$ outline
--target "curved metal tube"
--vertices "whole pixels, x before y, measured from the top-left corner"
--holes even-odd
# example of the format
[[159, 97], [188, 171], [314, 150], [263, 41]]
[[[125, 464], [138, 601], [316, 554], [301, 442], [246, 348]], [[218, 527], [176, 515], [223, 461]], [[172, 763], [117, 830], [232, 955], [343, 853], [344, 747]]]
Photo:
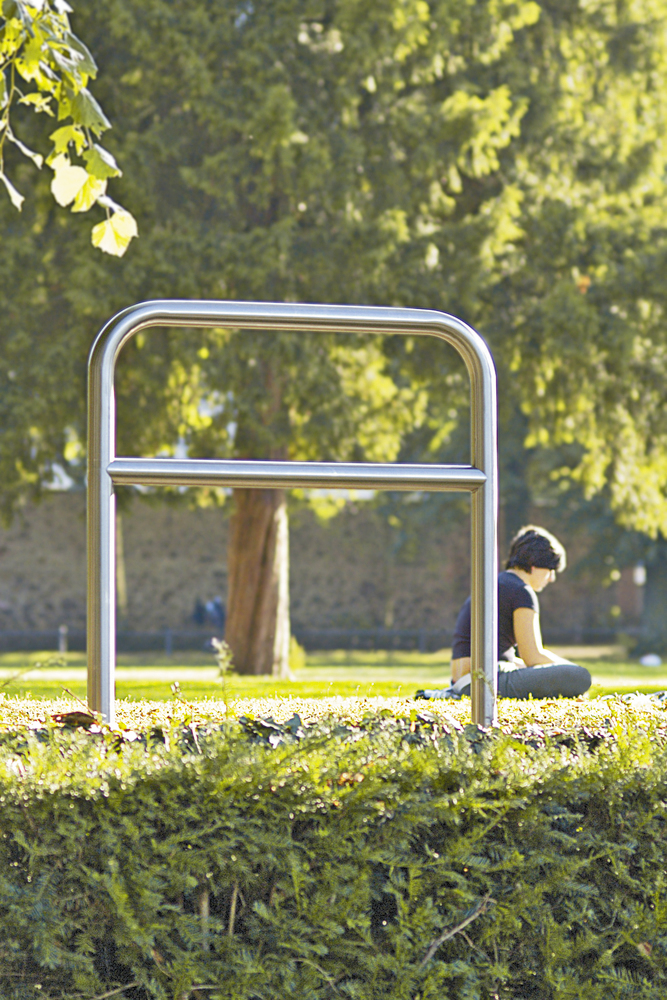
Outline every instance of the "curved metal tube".
[[114, 724], [115, 620], [115, 482], [197, 482], [211, 474], [219, 485], [224, 481], [268, 487], [296, 483], [344, 485], [330, 463], [285, 463], [292, 470], [268, 469], [284, 463], [219, 463], [217, 472], [200, 459], [172, 464], [173, 480], [167, 467], [171, 460], [116, 458], [114, 378], [116, 360], [123, 345], [140, 330], [158, 326], [226, 327], [278, 331], [324, 332], [388, 335], [426, 335], [438, 337], [453, 346], [465, 361], [471, 384], [471, 466], [340, 465], [357, 488], [470, 490], [472, 494], [472, 620], [471, 649], [473, 682], [471, 690], [473, 722], [489, 726], [496, 721], [497, 567], [497, 436], [496, 376], [492, 357], [484, 341], [471, 327], [454, 317], [437, 311], [356, 306], [165, 300], [137, 304], [119, 313], [103, 327], [91, 350], [89, 361], [88, 487], [88, 698], [91, 709], [99, 711], [109, 724]]

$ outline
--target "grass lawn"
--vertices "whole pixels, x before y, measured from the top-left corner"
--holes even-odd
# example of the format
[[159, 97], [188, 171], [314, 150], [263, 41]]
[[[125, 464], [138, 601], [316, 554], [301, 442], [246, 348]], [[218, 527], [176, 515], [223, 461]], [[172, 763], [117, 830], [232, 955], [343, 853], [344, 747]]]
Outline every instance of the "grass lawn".
[[[425, 654], [414, 652], [368, 652], [341, 650], [308, 654], [306, 667], [289, 680], [231, 675], [227, 678], [227, 693], [229, 698], [251, 698], [284, 697], [307, 698], [363, 696], [404, 697], [412, 695], [419, 687], [446, 687], [449, 675], [449, 650]], [[212, 656], [198, 652], [187, 652], [168, 657], [163, 654], [120, 654], [117, 667], [117, 697], [161, 701], [173, 698], [172, 685], [179, 684], [181, 697], [192, 701], [209, 697], [220, 698], [222, 688]], [[37, 653], [7, 653], [0, 655], [0, 691], [6, 695], [53, 699], [61, 697], [65, 688], [80, 698], [85, 698], [86, 684], [85, 654], [71, 653], [60, 656], [52, 652]], [[590, 696], [639, 691], [647, 693], [667, 688], [667, 664], [659, 668], [645, 668], [627, 658], [620, 647], [571, 647], [560, 652], [587, 667], [594, 676]]]

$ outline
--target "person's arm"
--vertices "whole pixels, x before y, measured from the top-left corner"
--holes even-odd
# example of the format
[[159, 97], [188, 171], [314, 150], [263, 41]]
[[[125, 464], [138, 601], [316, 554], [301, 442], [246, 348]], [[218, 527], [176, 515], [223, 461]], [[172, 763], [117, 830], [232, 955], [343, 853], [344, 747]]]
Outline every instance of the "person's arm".
[[520, 607], [514, 610], [513, 615], [514, 632], [519, 656], [527, 667], [549, 664], [567, 663], [568, 661], [543, 647], [540, 627], [539, 616], [532, 608]]

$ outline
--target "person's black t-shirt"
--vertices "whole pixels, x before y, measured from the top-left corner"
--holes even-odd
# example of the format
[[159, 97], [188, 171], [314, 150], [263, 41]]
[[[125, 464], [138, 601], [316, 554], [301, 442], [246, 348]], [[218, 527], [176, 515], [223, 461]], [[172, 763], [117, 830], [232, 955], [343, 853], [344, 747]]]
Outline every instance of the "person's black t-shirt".
[[[539, 614], [539, 604], [536, 592], [517, 575], [510, 571], [502, 571], [498, 577], [498, 616], [499, 624], [498, 647], [498, 659], [513, 660], [516, 642], [513, 624], [514, 609], [522, 607], [529, 608]], [[452, 659], [471, 656], [471, 600], [469, 596], [460, 611], [457, 619], [453, 642]]]

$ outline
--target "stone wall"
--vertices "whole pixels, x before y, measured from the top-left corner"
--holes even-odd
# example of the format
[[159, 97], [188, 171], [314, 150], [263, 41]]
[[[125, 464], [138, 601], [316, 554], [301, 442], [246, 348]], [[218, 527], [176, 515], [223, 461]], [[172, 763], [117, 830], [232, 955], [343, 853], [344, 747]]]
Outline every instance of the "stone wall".
[[[459, 606], [469, 591], [469, 531], [459, 520], [425, 530], [409, 560], [394, 559], [387, 527], [367, 506], [350, 504], [340, 515], [323, 524], [309, 510], [298, 511], [291, 519], [291, 603], [294, 625], [317, 628], [393, 626], [399, 628], [452, 628]], [[224, 510], [155, 506], [137, 500], [121, 518], [128, 600], [125, 627], [134, 630], [178, 629], [191, 627], [194, 601], [226, 596], [227, 517]], [[85, 531], [84, 496], [80, 493], [55, 493], [38, 506], [26, 508], [8, 529], [0, 529], [0, 628], [32, 629], [57, 627], [61, 622], [77, 629], [85, 626]], [[543, 619], [547, 630], [555, 625], [573, 631], [611, 626], [610, 610], [616, 602], [615, 588], [595, 588], [585, 568], [586, 538], [567, 539], [571, 567], [562, 579], [542, 595]]]

